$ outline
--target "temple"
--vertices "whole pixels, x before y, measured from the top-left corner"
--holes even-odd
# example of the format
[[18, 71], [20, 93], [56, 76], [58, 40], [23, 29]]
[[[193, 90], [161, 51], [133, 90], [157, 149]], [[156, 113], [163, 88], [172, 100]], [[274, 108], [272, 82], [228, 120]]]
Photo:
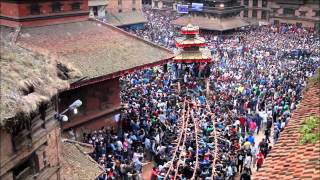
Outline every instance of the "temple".
[[181, 33], [182, 37], [180, 37], [176, 38], [176, 46], [178, 49], [175, 56], [174, 61], [176, 62], [183, 63], [204, 62], [211, 62], [212, 59], [210, 51], [206, 46], [207, 46], [206, 40], [202, 37], [199, 36], [199, 28], [200, 27], [189, 24], [186, 26], [181, 28]]
[[[250, 25], [248, 22], [240, 18], [240, 12], [245, 8], [236, 0], [220, 0], [198, 1], [192, 1], [192, 3], [186, 0], [182, 1], [178, 1], [174, 0], [170, 1], [166, 0], [154, 0], [152, 4], [153, 4], [153, 8], [162, 10], [170, 10], [185, 14], [185, 15], [173, 21], [173, 24], [180, 26], [185, 26], [189, 23], [199, 26], [200, 29], [205, 30], [216, 31], [220, 31], [220, 32], [234, 29]], [[179, 9], [179, 7], [183, 6], [186, 7], [182, 13]]]

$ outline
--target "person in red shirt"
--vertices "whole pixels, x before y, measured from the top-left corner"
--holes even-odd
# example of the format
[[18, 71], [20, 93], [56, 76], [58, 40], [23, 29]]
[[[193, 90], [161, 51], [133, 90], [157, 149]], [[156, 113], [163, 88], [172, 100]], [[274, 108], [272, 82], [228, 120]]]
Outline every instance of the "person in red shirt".
[[245, 119], [242, 115], [239, 119], [242, 130], [245, 126], [246, 119]]
[[258, 173], [259, 168], [261, 168], [264, 161], [264, 156], [261, 151], [257, 154], [257, 171]]
[[158, 179], [158, 175], [159, 171], [156, 167], [153, 167], [152, 171], [151, 180], [157, 180]]

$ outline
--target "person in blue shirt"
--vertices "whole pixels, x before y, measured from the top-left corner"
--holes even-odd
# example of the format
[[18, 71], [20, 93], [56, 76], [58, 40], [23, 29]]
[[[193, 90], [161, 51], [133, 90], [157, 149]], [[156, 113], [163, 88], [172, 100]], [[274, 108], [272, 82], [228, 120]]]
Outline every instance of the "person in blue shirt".
[[255, 139], [251, 133], [248, 138], [247, 138], [250, 143], [253, 144], [255, 143]]
[[200, 97], [199, 95], [199, 100], [201, 105], [204, 105], [206, 101], [205, 97], [202, 95]]

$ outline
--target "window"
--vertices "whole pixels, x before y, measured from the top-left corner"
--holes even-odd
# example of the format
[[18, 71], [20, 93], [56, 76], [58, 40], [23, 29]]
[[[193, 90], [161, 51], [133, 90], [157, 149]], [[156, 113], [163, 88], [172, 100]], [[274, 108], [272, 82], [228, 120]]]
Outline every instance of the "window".
[[320, 10], [316, 10], [315, 12], [315, 16], [318, 17], [320, 16]]
[[261, 15], [261, 19], [267, 19], [267, 11], [262, 11]]
[[135, 5], [136, 4], [136, 0], [132, 0], [132, 4]]
[[72, 10], [80, 10], [81, 8], [81, 6], [79, 2], [76, 2], [71, 4]]
[[249, 0], [244, 0], [244, 5], [247, 6], [249, 5]]
[[274, 20], [274, 25], [279, 25], [279, 20]]
[[302, 27], [302, 23], [297, 22], [296, 25], [299, 29], [300, 28]]
[[257, 18], [257, 10], [252, 10], [252, 16], [253, 18]]
[[56, 2], [52, 3], [52, 12], [60, 12], [61, 10], [61, 6], [63, 5], [59, 2]]
[[283, 11], [283, 15], [295, 15], [295, 9], [284, 8]]
[[122, 11], [122, 9], [119, 9], [118, 12], [121, 13]]
[[244, 17], [248, 17], [248, 10], [244, 10], [243, 15]]
[[258, 0], [253, 0], [253, 7], [257, 7], [258, 5]]
[[136, 11], [136, 8], [134, 7], [133, 6], [132, 11]]
[[118, 5], [122, 5], [122, 0], [118, 0]]
[[32, 15], [36, 15], [40, 14], [40, 6], [37, 4], [31, 4], [30, 9], [30, 14]]
[[266, 0], [262, 0], [262, 7], [267, 7], [268, 1]]
[[300, 16], [306, 16], [307, 11], [300, 11]]
[[13, 169], [13, 175], [15, 180], [22, 180], [27, 178], [28, 177], [30, 178], [31, 175], [34, 174], [35, 169], [34, 168], [34, 154], [32, 154], [28, 159], [23, 162]]

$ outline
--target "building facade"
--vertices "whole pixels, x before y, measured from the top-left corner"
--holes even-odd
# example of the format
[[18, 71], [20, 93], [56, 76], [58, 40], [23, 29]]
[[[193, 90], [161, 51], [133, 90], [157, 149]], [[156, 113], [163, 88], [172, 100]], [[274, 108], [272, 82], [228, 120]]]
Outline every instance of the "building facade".
[[90, 17], [105, 18], [106, 16], [106, 9], [108, 4], [108, 0], [89, 0], [88, 4], [90, 12]]
[[88, 0], [64, 1], [51, 1], [29, 0], [1, 0], [0, 15], [0, 25], [10, 26], [10, 27], [42, 25], [56, 24], [70, 22], [79, 21], [79, 19], [84, 20], [88, 19]]
[[143, 15], [142, 8], [142, 0], [109, 0], [108, 6], [107, 9], [107, 13], [106, 22], [118, 27], [126, 27], [134, 29], [142, 29], [147, 21], [146, 17]]
[[59, 123], [54, 118], [54, 109], [52, 104], [48, 104], [47, 109], [41, 108], [39, 112], [32, 115], [30, 119], [25, 118], [18, 121], [31, 123], [29, 127], [21, 128], [13, 127], [14, 130], [10, 132], [4, 128], [0, 128], [0, 144], [1, 150], [0, 157], [1, 155], [0, 164], [0, 180], [17, 180], [42, 179], [59, 180], [62, 175], [60, 166], [61, 154], [60, 140], [61, 136]]
[[319, 28], [320, 17], [320, 13], [319, 0], [289, 0], [291, 1], [285, 0], [241, 0], [241, 4], [247, 8], [241, 12], [241, 17], [245, 18], [249, 20], [254, 23], [260, 23], [281, 24], [289, 24], [306, 27], [313, 28]]
[[[187, 6], [187, 12], [183, 12], [184, 16], [180, 17], [172, 23], [179, 26], [185, 26], [189, 23], [201, 27], [199, 28], [204, 30], [219, 31], [226, 31], [246, 26], [249, 24], [240, 18], [240, 13], [244, 8], [239, 1], [235, 0], [220, 0], [218, 1], [199, 1], [201, 8], [196, 8], [197, 5], [189, 2], [190, 1], [175, 1], [170, 9], [174, 11], [178, 11], [177, 8], [179, 6]], [[163, 5], [168, 1], [160, 1], [162, 2], [155, 3], [155, 5], [160, 3], [161, 7], [158, 6], [159, 9], [166, 9], [170, 7]]]

